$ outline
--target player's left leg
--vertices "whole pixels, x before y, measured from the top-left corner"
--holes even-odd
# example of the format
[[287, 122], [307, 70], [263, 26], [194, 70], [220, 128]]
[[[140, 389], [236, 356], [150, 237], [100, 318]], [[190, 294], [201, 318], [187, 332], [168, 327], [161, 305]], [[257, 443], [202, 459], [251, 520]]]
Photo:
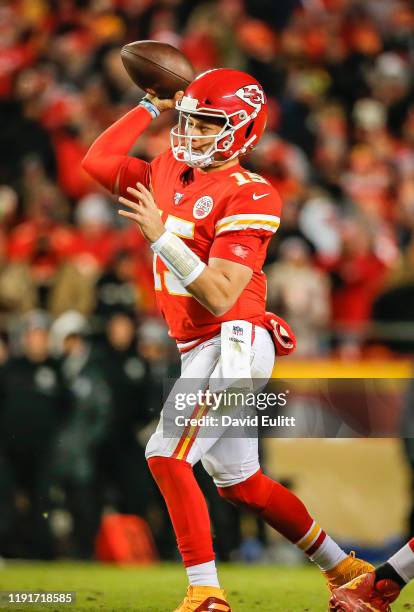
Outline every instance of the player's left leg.
[[391, 580], [398, 584], [401, 588], [414, 579], [414, 536], [404, 546], [388, 559], [388, 561], [380, 566], [376, 570], [376, 580]]
[[[257, 438], [232, 438], [228, 433], [216, 442], [202, 458], [202, 463], [214, 480], [220, 495], [230, 502], [248, 509], [261, 517], [271, 526], [304, 552], [324, 573], [331, 590], [347, 582], [356, 576], [371, 571], [373, 566], [345, 553], [336, 543], [317, 523], [309, 513], [302, 501], [292, 492], [262, 473], [259, 463]], [[253, 347], [252, 378], [258, 381], [266, 380], [270, 377], [273, 362], [271, 358], [272, 342], [266, 330], [257, 330]]]
[[338, 612], [363, 612], [367, 611], [384, 612], [390, 612], [389, 604], [396, 600], [402, 588], [414, 578], [414, 537], [412, 539], [384, 563], [375, 570], [351, 581], [333, 592], [331, 600], [331, 607]]
[[[345, 553], [338, 545], [320, 526], [309, 513], [302, 501], [292, 492], [267, 476], [259, 468], [252, 476], [238, 483], [224, 487], [225, 481], [220, 480], [224, 474], [216, 474], [215, 480], [218, 485], [218, 491], [221, 496], [230, 502], [254, 512], [301, 550], [322, 570], [327, 580], [330, 591], [360, 575], [373, 570], [373, 565]], [[216, 450], [212, 449], [208, 457]]]

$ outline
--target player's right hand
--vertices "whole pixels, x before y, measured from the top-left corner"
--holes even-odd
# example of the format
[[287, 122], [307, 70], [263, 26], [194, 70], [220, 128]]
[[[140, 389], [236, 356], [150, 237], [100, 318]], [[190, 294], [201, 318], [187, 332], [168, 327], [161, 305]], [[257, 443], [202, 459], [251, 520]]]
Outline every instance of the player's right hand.
[[177, 102], [183, 98], [184, 92], [179, 90], [172, 99], [160, 99], [154, 94], [149, 93], [144, 97], [148, 100], [155, 106], [157, 107], [160, 112], [171, 109], [174, 109]]

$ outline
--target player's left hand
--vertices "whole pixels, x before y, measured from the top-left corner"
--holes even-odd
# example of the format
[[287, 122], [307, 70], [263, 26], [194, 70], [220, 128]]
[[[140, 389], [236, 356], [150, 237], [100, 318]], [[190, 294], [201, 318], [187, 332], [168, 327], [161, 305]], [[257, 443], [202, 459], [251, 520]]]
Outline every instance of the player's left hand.
[[130, 187], [126, 189], [133, 199], [128, 199], [123, 197], [119, 197], [119, 202], [129, 208], [131, 211], [117, 210], [120, 215], [128, 218], [137, 223], [145, 238], [151, 243], [156, 241], [166, 230], [161, 220], [159, 211], [150, 190], [140, 183], [136, 183], [136, 188]]

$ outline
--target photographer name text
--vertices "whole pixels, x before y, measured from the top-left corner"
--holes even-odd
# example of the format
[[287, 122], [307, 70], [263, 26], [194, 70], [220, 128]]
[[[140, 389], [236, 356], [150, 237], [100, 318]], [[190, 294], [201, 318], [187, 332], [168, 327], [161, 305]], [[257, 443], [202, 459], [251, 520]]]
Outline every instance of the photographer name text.
[[276, 427], [281, 428], [296, 427], [296, 421], [295, 417], [280, 415], [271, 418], [269, 415], [260, 414], [260, 415], [241, 417], [233, 417], [229, 415], [212, 416], [208, 415], [197, 418], [186, 417], [182, 415], [175, 417], [175, 425], [179, 427], [255, 427], [261, 426], [264, 427]]

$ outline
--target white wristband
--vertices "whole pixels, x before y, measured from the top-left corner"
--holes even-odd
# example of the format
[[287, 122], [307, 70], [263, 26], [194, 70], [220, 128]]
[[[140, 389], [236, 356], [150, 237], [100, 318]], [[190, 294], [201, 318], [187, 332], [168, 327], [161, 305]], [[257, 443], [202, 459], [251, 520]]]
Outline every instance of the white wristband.
[[200, 260], [199, 263], [192, 273], [189, 274], [186, 278], [181, 280], [181, 283], [185, 288], [198, 278], [203, 271], [206, 267], [206, 264]]
[[157, 241], [151, 244], [151, 248], [162, 260], [168, 268], [178, 279], [184, 287], [192, 283], [202, 272], [206, 266], [196, 254], [177, 236], [167, 230], [161, 236]]
[[146, 96], [140, 101], [139, 105], [142, 106], [148, 110], [153, 118], [153, 119], [157, 118], [160, 114], [160, 111]]

